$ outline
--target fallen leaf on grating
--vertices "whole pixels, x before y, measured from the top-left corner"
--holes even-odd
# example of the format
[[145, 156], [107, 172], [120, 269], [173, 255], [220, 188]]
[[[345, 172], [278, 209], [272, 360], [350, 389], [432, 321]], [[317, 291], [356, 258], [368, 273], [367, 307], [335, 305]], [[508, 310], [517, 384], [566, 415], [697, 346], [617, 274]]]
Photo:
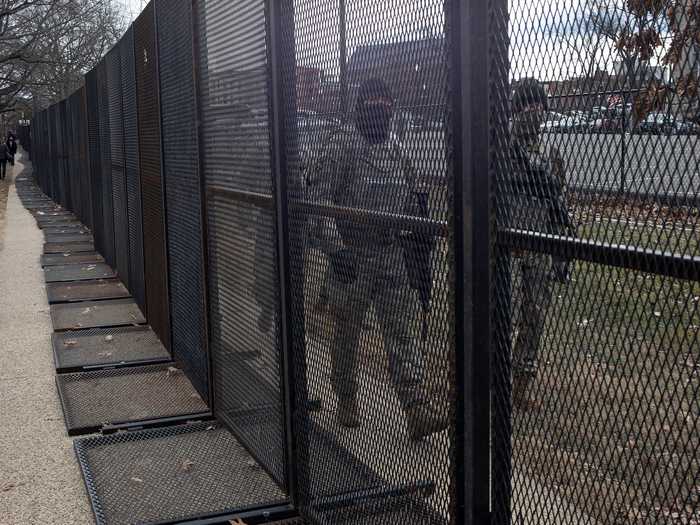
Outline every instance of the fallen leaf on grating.
[[90, 313], [91, 309], [91, 307], [86, 307], [81, 313], [82, 315]]
[[112, 356], [112, 352], [102, 352], [98, 353], [98, 356], [101, 357], [105, 358], [110, 357]]
[[189, 460], [184, 460], [181, 465], [181, 469], [184, 471], [190, 471], [192, 467], [193, 465], [194, 467], [194, 462], [193, 462]]
[[67, 340], [64, 342], [64, 346], [73, 346], [77, 345], [77, 340]]
[[0, 492], [8, 492], [11, 490], [19, 487], [25, 485], [25, 483], [23, 482], [13, 483], [15, 482], [8, 482], [0, 486]]
[[113, 340], [113, 336], [112, 335], [108, 335], [105, 337], [105, 341], [109, 342]]
[[249, 460], [247, 463], [248, 467], [252, 470], [259, 470], [261, 467], [257, 462], [253, 460]]
[[143, 480], [141, 478], [135, 477], [130, 477], [131, 481], [138, 483], [143, 483]]
[[169, 366], [167, 370], [167, 376], [169, 377], [177, 374], [181, 372], [178, 368], [171, 366]]
[[205, 428], [207, 429], [205, 430], [210, 431], [215, 429], [215, 425], [211, 425]]

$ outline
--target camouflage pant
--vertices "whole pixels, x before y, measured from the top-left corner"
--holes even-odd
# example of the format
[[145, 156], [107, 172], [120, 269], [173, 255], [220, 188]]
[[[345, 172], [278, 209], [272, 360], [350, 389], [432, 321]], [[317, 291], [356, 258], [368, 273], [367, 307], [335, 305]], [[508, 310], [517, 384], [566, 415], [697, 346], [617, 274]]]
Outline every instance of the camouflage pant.
[[328, 282], [330, 307], [335, 316], [335, 331], [332, 349], [332, 385], [339, 398], [354, 399], [358, 392], [357, 376], [357, 360], [363, 320], [370, 306], [374, 306], [389, 363], [389, 371], [394, 388], [403, 406], [408, 407], [425, 401], [423, 389], [424, 366], [422, 353], [416, 342], [412, 320], [418, 308], [417, 293], [409, 286], [407, 277], [392, 275], [379, 271], [371, 260], [358, 264], [356, 281], [345, 285], [336, 279], [332, 271]]
[[513, 280], [513, 305], [515, 309], [513, 363], [514, 374], [519, 374], [533, 377], [537, 376], [539, 351], [547, 313], [552, 299], [551, 262], [550, 256], [531, 252], [527, 252], [522, 257], [514, 258]]

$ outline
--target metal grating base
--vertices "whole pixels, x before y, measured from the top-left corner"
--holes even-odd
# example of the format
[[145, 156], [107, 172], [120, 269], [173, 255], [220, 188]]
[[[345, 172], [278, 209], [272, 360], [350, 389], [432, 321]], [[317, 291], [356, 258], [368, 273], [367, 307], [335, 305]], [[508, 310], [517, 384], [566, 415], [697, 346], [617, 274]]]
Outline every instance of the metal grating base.
[[92, 253], [88, 252], [83, 253], [77, 253], [73, 254], [69, 253], [41, 255], [41, 265], [45, 267], [50, 266], [58, 266], [66, 264], [85, 264], [104, 263], [103, 257], [99, 254], [95, 252]]
[[61, 234], [51, 234], [45, 232], [45, 241], [48, 243], [58, 243], [81, 242], [93, 242], [93, 236], [90, 234], [77, 234], [73, 233]]
[[86, 252], [94, 252], [95, 248], [93, 242], [81, 242], [75, 243], [44, 243], [44, 253], [47, 254], [77, 253]]
[[48, 300], [49, 304], [72, 302], [76, 302], [126, 298], [130, 297], [130, 293], [121, 281], [115, 280], [97, 280], [93, 281], [67, 282], [58, 282], [48, 283], [46, 287]]
[[310, 471], [318, 473], [311, 485], [315, 485], [314, 492], [318, 495], [305, 510], [308, 520], [313, 524], [348, 523], [367, 525], [381, 525], [385, 523], [418, 523], [428, 525], [447, 525], [448, 521], [429, 505], [428, 499], [435, 489], [435, 483], [430, 480], [412, 480], [401, 485], [390, 484], [386, 481], [339, 442], [334, 435], [312, 422], [307, 437], [310, 441], [309, 449], [315, 451], [309, 465]]
[[44, 269], [45, 280], [47, 283], [77, 281], [83, 281], [101, 279], [110, 279], [116, 276], [114, 270], [108, 265], [104, 263], [90, 263], [88, 264], [68, 264], [60, 266], [52, 266]]
[[178, 522], [211, 516], [228, 514], [253, 508], [260, 508], [259, 515], [265, 514], [264, 507], [285, 505], [289, 499], [257, 465], [253, 459], [228, 431], [214, 422], [205, 423], [76, 440], [75, 447], [98, 525]]
[[43, 227], [43, 232], [48, 235], [57, 234], [72, 234], [76, 235], [81, 234], [89, 235], [90, 233], [89, 229], [83, 225], [79, 223], [66, 223], [68, 224], [48, 225], [44, 228]]
[[57, 217], [65, 218], [69, 218], [75, 220], [77, 219], [71, 212], [65, 211], [45, 211], [39, 210], [34, 212], [35, 216], [50, 218], [59, 218]]
[[138, 307], [131, 298], [102, 301], [52, 305], [50, 309], [54, 330], [58, 331], [62, 330], [94, 328], [144, 324], [146, 320]]
[[151, 328], [147, 326], [140, 326], [63, 332], [53, 334], [52, 339], [55, 366], [58, 371], [76, 370], [86, 367], [106, 366], [129, 363], [134, 363], [161, 362], [170, 360], [170, 355]]
[[69, 435], [76, 435], [98, 431], [107, 426], [115, 426], [132, 423], [155, 423], [155, 420], [201, 415], [207, 411], [207, 407], [182, 371], [169, 364], [132, 367], [57, 375], [56, 382], [64, 413], [64, 418]]

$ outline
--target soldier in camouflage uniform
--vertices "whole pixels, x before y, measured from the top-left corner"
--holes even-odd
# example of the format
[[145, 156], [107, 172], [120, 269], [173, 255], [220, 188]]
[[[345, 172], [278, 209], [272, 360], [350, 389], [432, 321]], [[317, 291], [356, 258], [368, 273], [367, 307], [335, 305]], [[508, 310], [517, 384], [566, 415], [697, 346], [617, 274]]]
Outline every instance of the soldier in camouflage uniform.
[[[507, 226], [516, 229], [559, 235], [576, 235], [564, 199], [564, 163], [558, 149], [542, 144], [540, 130], [547, 107], [547, 95], [538, 80], [529, 78], [520, 81], [515, 88], [512, 100], [513, 113], [511, 155], [511, 172], [505, 186]], [[513, 294], [516, 299], [516, 308], [514, 328], [515, 341], [513, 351], [513, 401], [516, 408], [526, 409], [536, 405], [529, 397], [528, 392], [538, 369], [538, 356], [547, 313], [551, 302], [553, 281], [567, 281], [569, 262], [555, 259], [545, 253], [524, 252], [514, 254], [513, 283]]]
[[[418, 309], [417, 292], [410, 286], [400, 239], [402, 232], [372, 220], [367, 222], [349, 217], [335, 218], [319, 215], [313, 219], [319, 221], [319, 241], [322, 250], [328, 258], [330, 268], [329, 307], [335, 318], [335, 330], [332, 348], [332, 384], [338, 400], [337, 418], [341, 425], [357, 428], [362, 422], [357, 402], [357, 357], [362, 322], [370, 306], [374, 306], [388, 357], [391, 380], [406, 414], [408, 433], [415, 441], [447, 427], [447, 420], [433, 408], [425, 393], [423, 356], [416, 340], [410, 315]], [[394, 104], [393, 96], [383, 81], [375, 78], [366, 81], [360, 86], [355, 111], [355, 127], [340, 129], [331, 139], [310, 175], [314, 180], [314, 196], [320, 204], [361, 209], [368, 212], [415, 215], [418, 211], [414, 190], [414, 173], [398, 145], [390, 141], [390, 127]]]

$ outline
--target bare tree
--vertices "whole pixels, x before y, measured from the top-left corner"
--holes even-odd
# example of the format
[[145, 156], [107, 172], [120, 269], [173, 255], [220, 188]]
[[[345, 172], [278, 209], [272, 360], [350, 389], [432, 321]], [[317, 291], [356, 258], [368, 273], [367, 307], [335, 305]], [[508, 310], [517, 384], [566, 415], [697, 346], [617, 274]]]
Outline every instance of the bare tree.
[[120, 10], [112, 0], [0, 0], [0, 113], [15, 111], [21, 102], [31, 99], [43, 106], [64, 97], [80, 85], [83, 74], [95, 64], [124, 31], [125, 21]]
[[[637, 120], [644, 118], [649, 112], [663, 107], [673, 99], [691, 108], [698, 108], [699, 83], [698, 72], [700, 68], [700, 4], [695, 0], [588, 0], [594, 4], [594, 20], [601, 33], [612, 42], [621, 60], [628, 77], [626, 82], [629, 87], [637, 83], [641, 91], [635, 98], [634, 113]], [[671, 74], [669, 78], [648, 75], [652, 59], [670, 69]]]

